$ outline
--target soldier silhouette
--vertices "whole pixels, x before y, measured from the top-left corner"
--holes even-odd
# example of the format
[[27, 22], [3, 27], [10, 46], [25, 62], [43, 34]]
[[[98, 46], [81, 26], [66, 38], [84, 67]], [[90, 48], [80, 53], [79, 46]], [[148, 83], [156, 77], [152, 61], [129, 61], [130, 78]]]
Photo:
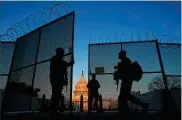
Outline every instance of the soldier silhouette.
[[62, 48], [57, 48], [56, 51], [56, 55], [51, 58], [50, 63], [50, 81], [52, 88], [51, 106], [51, 108], [50, 112], [53, 113], [57, 113], [58, 108], [61, 97], [63, 87], [68, 84], [67, 72], [67, 68], [74, 65], [74, 60], [71, 60], [68, 64], [67, 62], [63, 60], [64, 54], [64, 49]]
[[115, 71], [114, 78], [118, 83], [119, 79], [122, 80], [120, 91], [119, 97], [118, 98], [119, 112], [124, 113], [122, 114], [127, 115], [129, 112], [128, 101], [132, 102], [132, 103], [140, 105], [143, 109], [143, 112], [146, 113], [148, 112], [148, 103], [144, 103], [137, 98], [132, 95], [131, 94], [131, 90], [132, 84], [134, 80], [133, 79], [132, 68], [133, 70], [132, 65], [132, 63], [130, 59], [126, 56], [126, 51], [123, 50], [119, 52], [118, 57], [121, 61], [122, 62], [119, 62], [117, 66], [113, 67], [118, 70], [117, 71], [116, 73]]
[[99, 112], [98, 102], [99, 100], [99, 94], [98, 89], [100, 88], [100, 84], [99, 83], [96, 79], [96, 78], [95, 74], [92, 74], [92, 79], [88, 82], [87, 87], [89, 90], [89, 106], [92, 110], [92, 106], [93, 100], [94, 98], [94, 106], [95, 106], [97, 111]]

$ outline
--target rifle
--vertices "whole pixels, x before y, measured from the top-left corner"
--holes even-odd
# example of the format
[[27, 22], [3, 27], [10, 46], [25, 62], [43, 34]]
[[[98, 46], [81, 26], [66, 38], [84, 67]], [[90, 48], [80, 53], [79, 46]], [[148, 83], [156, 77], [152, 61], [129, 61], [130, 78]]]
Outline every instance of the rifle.
[[114, 69], [116, 69], [116, 71], [114, 73], [114, 80], [117, 82], [115, 83], [117, 87], [116, 90], [118, 91], [119, 80], [118, 71], [118, 66], [119, 66], [120, 62], [117, 63], [119, 64], [115, 66], [114, 65]]
[[119, 79], [117, 75], [117, 71], [115, 71], [114, 76], [114, 80], [117, 82], [115, 83], [117, 87], [116, 90], [118, 91]]

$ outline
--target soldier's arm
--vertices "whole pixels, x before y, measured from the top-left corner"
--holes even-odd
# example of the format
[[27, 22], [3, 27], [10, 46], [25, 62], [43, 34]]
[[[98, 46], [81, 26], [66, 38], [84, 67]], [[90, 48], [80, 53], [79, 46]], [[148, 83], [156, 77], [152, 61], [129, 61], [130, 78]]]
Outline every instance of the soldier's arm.
[[100, 88], [100, 84], [98, 82], [98, 88]]
[[97, 80], [97, 84], [98, 88], [100, 88], [100, 84]]
[[119, 69], [120, 63], [119, 61], [118, 64], [114, 66], [114, 69]]
[[88, 88], [90, 88], [90, 82], [88, 82], [87, 87]]
[[67, 62], [67, 67], [75, 65], [74, 64], [74, 60], [71, 60], [68, 64]]
[[67, 83], [68, 81], [68, 77], [67, 74], [68, 76], [67, 65], [66, 67], [67, 63], [65, 60], [65, 71], [64, 76]]
[[51, 57], [50, 62], [50, 71], [52, 71], [53, 67], [53, 59]]

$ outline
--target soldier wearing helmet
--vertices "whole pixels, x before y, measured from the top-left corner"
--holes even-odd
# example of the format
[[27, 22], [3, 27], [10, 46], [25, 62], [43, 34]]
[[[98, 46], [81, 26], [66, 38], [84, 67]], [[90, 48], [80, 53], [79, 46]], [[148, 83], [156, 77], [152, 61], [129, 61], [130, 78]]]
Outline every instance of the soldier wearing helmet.
[[51, 111], [49, 112], [54, 113], [58, 112], [57, 111], [57, 108], [59, 105], [60, 100], [62, 92], [63, 87], [68, 84], [67, 72], [67, 68], [74, 65], [74, 61], [72, 59], [68, 64], [64, 59], [63, 61], [64, 53], [64, 49], [62, 48], [57, 48], [56, 51], [56, 55], [53, 56], [50, 61], [50, 81], [52, 88], [51, 106]]

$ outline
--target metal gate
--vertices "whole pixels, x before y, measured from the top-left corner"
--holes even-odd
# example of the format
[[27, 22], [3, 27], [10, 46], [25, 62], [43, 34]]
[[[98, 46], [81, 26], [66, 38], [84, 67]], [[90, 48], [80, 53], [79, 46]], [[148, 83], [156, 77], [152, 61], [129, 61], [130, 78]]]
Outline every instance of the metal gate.
[[[104, 110], [117, 110], [118, 106], [118, 102], [117, 102], [120, 89], [121, 82], [118, 86], [118, 91], [114, 80], [113, 79], [114, 67], [118, 62], [118, 54], [120, 50], [124, 50], [127, 52], [127, 56], [133, 61], [138, 61], [142, 67], [144, 72], [142, 79], [138, 82], [134, 82], [132, 88], [132, 94], [142, 99], [142, 101], [149, 102], [149, 111], [160, 111], [162, 108], [162, 91], [165, 87], [170, 89], [175, 88], [181, 88], [180, 84], [181, 82], [180, 78], [181, 76], [181, 67], [180, 69], [181, 62], [180, 53], [181, 48], [181, 44], [160, 43], [156, 40], [152, 40], [150, 41], [137, 41], [125, 42], [107, 43], [103, 43], [89, 44], [88, 74], [89, 74], [88, 80], [91, 80], [91, 75], [96, 73], [96, 78], [99, 82], [101, 86], [99, 92], [102, 96], [102, 101]], [[139, 107], [130, 103], [130, 107], [134, 109], [140, 109]]]
[[[49, 102], [51, 97], [51, 86], [49, 80], [49, 74], [50, 58], [55, 55], [55, 51], [57, 47], [61, 47], [65, 50], [65, 54], [64, 59], [69, 62], [73, 58], [74, 48], [73, 50], [74, 40], [74, 24], [75, 14], [76, 13], [72, 12], [68, 14], [40, 27], [33, 31], [17, 39], [15, 49], [13, 55], [12, 61], [9, 74], [4, 96], [2, 113], [14, 111], [32, 111], [41, 109], [43, 95], [47, 102], [47, 107], [49, 106]], [[65, 100], [66, 109], [70, 111], [70, 106], [72, 103], [72, 78], [73, 68], [69, 66], [68, 71], [68, 79], [69, 81], [67, 86], [63, 89], [63, 93]]]

